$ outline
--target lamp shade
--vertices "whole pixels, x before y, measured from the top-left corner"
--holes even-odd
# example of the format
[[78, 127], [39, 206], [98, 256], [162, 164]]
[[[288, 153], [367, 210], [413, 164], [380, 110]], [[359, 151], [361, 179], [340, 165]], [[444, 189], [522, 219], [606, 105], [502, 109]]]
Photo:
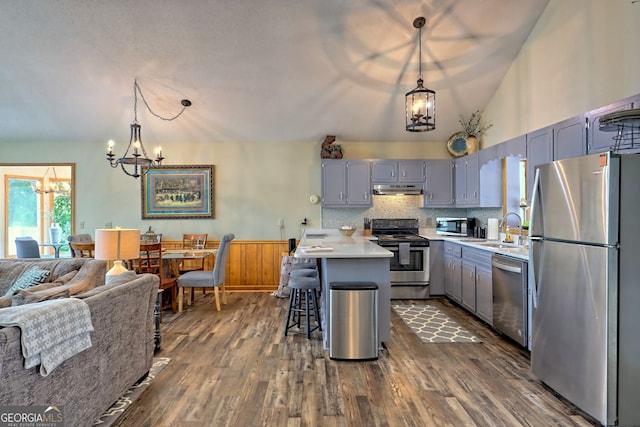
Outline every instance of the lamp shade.
[[112, 260], [135, 259], [139, 258], [140, 242], [140, 230], [136, 229], [97, 229], [95, 233], [95, 258], [103, 260]]

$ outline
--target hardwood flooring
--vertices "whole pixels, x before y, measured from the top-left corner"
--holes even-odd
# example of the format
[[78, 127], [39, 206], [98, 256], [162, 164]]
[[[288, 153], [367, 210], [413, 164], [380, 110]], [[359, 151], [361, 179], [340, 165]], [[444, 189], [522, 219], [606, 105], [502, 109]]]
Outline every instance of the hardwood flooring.
[[[529, 371], [529, 354], [498, 335], [484, 324], [448, 301], [441, 299], [429, 301], [480, 338], [482, 343], [458, 344], [423, 344], [392, 310], [391, 339], [379, 359], [371, 362], [333, 361], [323, 349], [319, 332], [314, 332], [310, 341], [301, 335], [283, 335], [287, 300], [276, 298], [266, 293], [228, 293], [229, 304], [219, 312], [215, 311], [212, 292], [203, 295], [198, 293], [194, 304], [181, 314], [163, 313], [162, 332], [162, 348], [156, 356], [171, 357], [172, 361], [118, 421], [118, 426], [471, 426], [585, 426], [598, 425], [537, 381]], [[411, 301], [422, 305], [426, 301]]]

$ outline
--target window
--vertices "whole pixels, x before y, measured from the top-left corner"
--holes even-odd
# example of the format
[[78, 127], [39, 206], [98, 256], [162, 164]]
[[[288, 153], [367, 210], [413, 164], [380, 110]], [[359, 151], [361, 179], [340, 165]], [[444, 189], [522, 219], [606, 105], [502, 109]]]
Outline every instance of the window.
[[[68, 235], [73, 233], [73, 186], [74, 164], [36, 165], [15, 165], [0, 164], [0, 172], [4, 179], [4, 193], [3, 198], [5, 203], [4, 222], [4, 257], [12, 257], [16, 255], [15, 244], [15, 238], [21, 236], [29, 236], [40, 242], [50, 242], [49, 229], [55, 222], [62, 228], [62, 236], [61, 240], [65, 240]], [[54, 183], [63, 183], [71, 190], [67, 193], [46, 192], [36, 193], [32, 187], [45, 188]], [[53, 248], [42, 248], [43, 256], [53, 255]], [[61, 253], [62, 257], [68, 249], [64, 247]]]

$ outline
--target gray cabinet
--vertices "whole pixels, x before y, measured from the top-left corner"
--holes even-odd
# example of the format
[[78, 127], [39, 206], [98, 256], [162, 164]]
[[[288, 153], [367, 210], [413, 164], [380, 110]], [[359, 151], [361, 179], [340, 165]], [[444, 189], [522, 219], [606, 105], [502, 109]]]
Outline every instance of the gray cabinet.
[[470, 248], [466, 246], [462, 248], [462, 305], [471, 312], [491, 324], [492, 322], [492, 285], [491, 262], [492, 252], [480, 249]]
[[445, 295], [479, 318], [492, 325], [493, 302], [491, 260], [492, 252], [444, 241]]
[[398, 183], [418, 183], [422, 184], [425, 180], [425, 161], [421, 160], [373, 160], [371, 163], [371, 170], [372, 182], [375, 184]]
[[455, 160], [455, 207], [500, 207], [502, 204], [502, 164], [500, 159], [487, 156], [481, 151]]
[[451, 160], [426, 160], [426, 176], [424, 192], [423, 207], [450, 207], [454, 205], [454, 162]]
[[449, 242], [444, 242], [444, 248], [445, 252], [444, 256], [445, 264], [445, 294], [450, 298], [458, 303], [462, 303], [462, 261], [461, 257], [462, 253], [462, 249], [461, 245]]
[[538, 165], [557, 160], [580, 156], [586, 154], [586, 139], [585, 124], [583, 116], [577, 116], [528, 134], [526, 135], [527, 157], [527, 181], [528, 197], [530, 198], [532, 194], [532, 190], [535, 177], [535, 169]]
[[568, 158], [581, 156], [586, 154], [586, 126], [584, 116], [580, 115], [553, 125], [553, 160], [559, 160]]
[[531, 198], [535, 175], [535, 168], [539, 165], [553, 161], [553, 130], [551, 126], [530, 133], [526, 135], [527, 152], [527, 194], [530, 200]]
[[371, 196], [370, 161], [364, 160], [323, 160], [321, 165], [322, 171], [322, 205], [325, 207], [366, 207], [372, 205]]
[[430, 240], [429, 245], [429, 255], [430, 277], [429, 281], [430, 293], [431, 296], [440, 296], [445, 295], [445, 271], [444, 248], [444, 241], [440, 240]]

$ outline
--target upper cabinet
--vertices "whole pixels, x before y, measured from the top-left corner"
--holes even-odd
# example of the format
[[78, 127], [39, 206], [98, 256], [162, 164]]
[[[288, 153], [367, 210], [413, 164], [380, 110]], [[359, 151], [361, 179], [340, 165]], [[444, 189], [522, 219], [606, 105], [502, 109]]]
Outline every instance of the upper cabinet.
[[[640, 108], [640, 95], [622, 100], [604, 107], [593, 110], [584, 115], [588, 124], [587, 146], [589, 154], [612, 150], [616, 143], [615, 138], [618, 132], [612, 131], [600, 131], [600, 117], [614, 112], [636, 108]], [[636, 142], [640, 145], [640, 141]]]
[[371, 163], [371, 168], [372, 184], [401, 183], [424, 183], [426, 176], [425, 165], [425, 161], [421, 160], [373, 160]]
[[454, 160], [426, 160], [426, 179], [424, 189], [424, 198], [423, 207], [449, 207], [453, 206], [455, 201], [454, 194]]
[[533, 185], [535, 177], [535, 169], [538, 165], [568, 158], [580, 156], [586, 154], [586, 134], [585, 130], [586, 126], [583, 116], [576, 116], [574, 117], [530, 133], [526, 135], [527, 159], [527, 194], [531, 198]]
[[323, 160], [321, 165], [322, 173], [322, 205], [325, 207], [367, 207], [372, 206], [371, 193], [372, 186], [370, 176], [370, 162], [367, 160]]
[[477, 152], [457, 159], [455, 162], [455, 207], [497, 207], [501, 206], [502, 200], [502, 166], [499, 159], [489, 159]]

